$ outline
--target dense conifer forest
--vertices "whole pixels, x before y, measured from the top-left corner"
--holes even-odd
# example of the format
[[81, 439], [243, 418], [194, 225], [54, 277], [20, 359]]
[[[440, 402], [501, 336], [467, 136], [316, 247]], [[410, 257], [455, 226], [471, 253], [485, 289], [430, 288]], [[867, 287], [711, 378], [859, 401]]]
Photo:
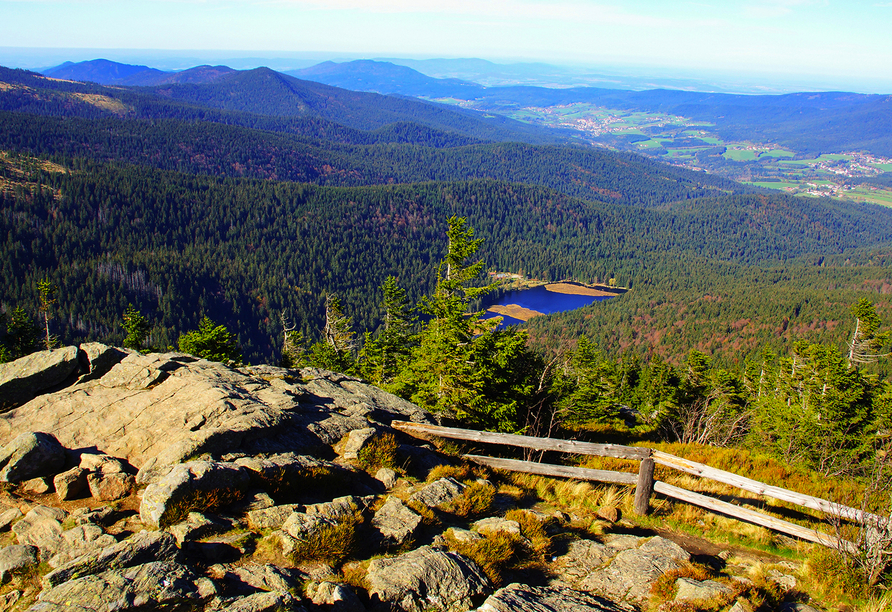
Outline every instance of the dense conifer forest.
[[612, 280], [633, 290], [607, 303], [529, 323], [534, 339], [555, 348], [585, 333], [609, 355], [657, 355], [678, 363], [692, 347], [708, 352], [721, 363], [737, 363], [769, 346], [778, 349], [800, 337], [842, 340], [848, 305], [864, 295], [873, 298], [881, 314], [887, 308], [885, 254], [892, 237], [892, 222], [885, 208], [767, 194], [720, 178], [655, 163], [636, 156], [561, 143], [561, 134], [415, 101], [346, 91], [261, 70], [229, 74], [212, 84], [122, 88], [47, 79], [24, 71], [2, 69], [0, 100], [4, 290], [0, 300], [6, 313], [20, 305], [36, 313], [38, 280], [51, 278], [60, 290], [56, 316], [59, 335], [67, 341], [123, 338], [119, 320], [127, 304], [135, 303], [152, 322], [152, 341], [164, 348], [207, 313], [234, 329], [249, 361], [277, 359], [282, 314], [286, 314], [309, 340], [320, 337], [326, 293], [338, 294], [357, 332], [374, 332], [382, 316], [376, 305], [376, 289], [388, 275], [395, 275], [413, 303], [434, 286], [434, 264], [443, 253], [447, 217], [460, 214], [483, 239], [480, 253], [489, 268], [546, 280], [571, 279], [593, 282]]

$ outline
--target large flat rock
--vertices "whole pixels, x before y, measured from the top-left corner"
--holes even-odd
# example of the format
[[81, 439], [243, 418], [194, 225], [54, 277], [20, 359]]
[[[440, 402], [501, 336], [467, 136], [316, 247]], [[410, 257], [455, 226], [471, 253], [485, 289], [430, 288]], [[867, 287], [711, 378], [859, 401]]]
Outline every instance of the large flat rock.
[[9, 363], [0, 364], [0, 412], [24, 404], [44, 390], [63, 383], [79, 369], [78, 346], [69, 346], [47, 351], [43, 351], [30, 354]]
[[239, 369], [177, 353], [140, 355], [131, 352], [98, 378], [87, 376], [69, 387], [39, 396], [5, 414], [0, 423], [0, 446], [22, 433], [33, 431], [51, 432], [65, 448], [97, 450], [124, 459], [150, 476], [144, 483], [166, 474], [166, 467], [203, 453], [219, 454], [242, 451], [250, 454], [283, 452], [299, 448], [308, 453], [330, 453], [329, 446], [354, 429], [370, 426], [366, 414], [376, 419], [430, 421], [430, 417], [414, 405], [360, 381], [321, 370], [308, 369], [300, 371], [264, 366]]

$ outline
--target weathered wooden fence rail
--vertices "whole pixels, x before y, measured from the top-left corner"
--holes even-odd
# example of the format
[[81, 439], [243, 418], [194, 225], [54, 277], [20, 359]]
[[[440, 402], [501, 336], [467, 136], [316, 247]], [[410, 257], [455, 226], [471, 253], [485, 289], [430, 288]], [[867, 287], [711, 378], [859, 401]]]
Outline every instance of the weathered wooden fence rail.
[[476, 455], [464, 455], [465, 459], [494, 468], [553, 477], [559, 477], [627, 485], [635, 485], [634, 511], [642, 516], [648, 512], [650, 498], [654, 492], [740, 520], [762, 526], [789, 535], [837, 549], [854, 551], [854, 545], [847, 541], [749, 509], [654, 480], [653, 473], [656, 464], [733, 486], [743, 490], [795, 504], [848, 520], [860, 521], [875, 528], [887, 528], [888, 519], [853, 508], [767, 484], [653, 449], [496, 433], [398, 421], [394, 421], [394, 427], [411, 435], [428, 435], [481, 443], [505, 445], [536, 450], [611, 457], [640, 461], [638, 474], [557, 465]]

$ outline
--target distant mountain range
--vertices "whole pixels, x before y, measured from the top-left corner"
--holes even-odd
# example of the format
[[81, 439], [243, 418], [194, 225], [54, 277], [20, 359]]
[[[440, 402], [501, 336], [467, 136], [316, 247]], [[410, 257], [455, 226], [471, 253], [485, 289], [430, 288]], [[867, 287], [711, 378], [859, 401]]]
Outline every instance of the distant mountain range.
[[[746, 95], [659, 89], [641, 91], [587, 87], [555, 88], [524, 85], [489, 87], [476, 82], [454, 78], [434, 78], [405, 65], [379, 61], [361, 60], [341, 63], [325, 62], [312, 67], [280, 74], [268, 69], [236, 71], [223, 66], [200, 66], [176, 73], [100, 60], [67, 64], [45, 71], [45, 76], [104, 84], [154, 87], [175, 85], [219, 83], [224, 89], [215, 100], [214, 94], [181, 88], [168, 91], [171, 98], [202, 102], [220, 108], [273, 115], [292, 114], [303, 104], [292, 95], [297, 87], [291, 77], [352, 91], [423, 98], [473, 101], [474, 109], [501, 116], [529, 106], [542, 107], [580, 103], [627, 111], [658, 112], [712, 123], [724, 139], [775, 143], [805, 154], [859, 150], [892, 157], [892, 96], [830, 92], [775, 95]], [[533, 69], [528, 64], [498, 65], [480, 60], [425, 60], [414, 63], [430, 71], [448, 74], [457, 66], [486, 80], [496, 72], [506, 79], [513, 71], [519, 80]], [[334, 100], [332, 94], [309, 85], [299, 85], [308, 95]], [[234, 91], [251, 85], [266, 88], [237, 101]], [[382, 99], [380, 115], [386, 117], [394, 102]], [[350, 112], [348, 103], [334, 121], [340, 121]], [[371, 129], [370, 123], [345, 123], [361, 129]], [[441, 121], [427, 124], [442, 129]], [[536, 65], [540, 76], [547, 67]], [[526, 131], [515, 121], [514, 130]], [[519, 139], [529, 140], [529, 133]]]
[[328, 63], [290, 73], [300, 77], [349, 89], [416, 96], [435, 99], [448, 98], [473, 101], [475, 108], [503, 115], [527, 107], [545, 107], [578, 103], [587, 103], [602, 107], [627, 111], [659, 112], [711, 123], [725, 139], [777, 143], [803, 153], [840, 152], [850, 150], [860, 150], [892, 157], [892, 96], [833, 92], [801, 93], [778, 95], [749, 95], [699, 92], [663, 89], [637, 91], [589, 87], [555, 88], [526, 86], [488, 87], [454, 79], [435, 79], [386, 62], [357, 61], [338, 64]]
[[209, 83], [235, 71], [225, 66], [200, 66], [177, 72], [163, 71], [148, 67], [118, 63], [103, 59], [75, 63], [69, 62], [42, 72], [46, 77], [87, 82], [113, 86], [151, 86], [175, 83]]

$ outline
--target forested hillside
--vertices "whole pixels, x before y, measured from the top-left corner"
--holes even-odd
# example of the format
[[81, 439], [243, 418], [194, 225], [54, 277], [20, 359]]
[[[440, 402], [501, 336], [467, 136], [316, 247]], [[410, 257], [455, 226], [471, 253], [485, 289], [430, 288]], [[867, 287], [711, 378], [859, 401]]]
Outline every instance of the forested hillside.
[[48, 115], [89, 117], [110, 116], [153, 119], [172, 118], [183, 120], [218, 121], [251, 126], [263, 117], [262, 126], [295, 125], [295, 119], [310, 118], [357, 130], [376, 130], [399, 122], [409, 122], [432, 129], [493, 141], [521, 141], [543, 143], [566, 142], [567, 136], [500, 117], [416, 100], [346, 90], [298, 79], [267, 69], [229, 72], [208, 83], [171, 83], [155, 87], [125, 88], [50, 79], [31, 72], [0, 67], [0, 82], [7, 84], [0, 91], [0, 109]]
[[[139, 305], [157, 324], [156, 343], [172, 344], [179, 332], [195, 325], [204, 312], [233, 324], [251, 360], [272, 359], [282, 311], [296, 319], [307, 337], [317, 336], [322, 320], [322, 295], [337, 292], [359, 329], [374, 329], [378, 322], [377, 288], [389, 274], [396, 276], [414, 300], [432, 287], [435, 262], [443, 255], [445, 219], [452, 215], [464, 216], [485, 241], [480, 254], [492, 269], [520, 271], [534, 278], [605, 281], [612, 276], [634, 290], [605, 309], [626, 312], [621, 303], [640, 295], [673, 295], [672, 288], [709, 293], [704, 281], [715, 287], [740, 287], [753, 272], [744, 266], [768, 265], [806, 254], [832, 255], [850, 249], [892, 242], [892, 213], [867, 207], [830, 207], [815, 201], [779, 196], [736, 196], [697, 200], [656, 209], [578, 200], [545, 188], [491, 181], [456, 182], [350, 188], [315, 187], [306, 184], [199, 176], [141, 168], [83, 163], [72, 172], [35, 172], [31, 184], [2, 195], [5, 293], [9, 305], [33, 301], [37, 281], [47, 276], [60, 286], [60, 308], [74, 338], [115, 336], [120, 315], [129, 301]], [[796, 286], [792, 279], [780, 279], [786, 286]], [[7, 166], [7, 177], [17, 179]]]
[[4, 310], [21, 305], [36, 313], [38, 280], [49, 278], [59, 285], [57, 332], [67, 339], [119, 338], [121, 312], [132, 301], [153, 321], [153, 342], [166, 347], [207, 313], [235, 329], [249, 360], [274, 359], [284, 313], [311, 339], [319, 336], [326, 292], [337, 292], [357, 331], [374, 330], [379, 320], [377, 288], [389, 274], [395, 275], [414, 301], [431, 288], [449, 215], [463, 216], [484, 240], [481, 254], [489, 267], [548, 280], [616, 281], [633, 291], [604, 305], [531, 323], [540, 341], [559, 346], [584, 332], [615, 356], [628, 348], [645, 355], [654, 352], [676, 361], [694, 346], [730, 362], [762, 346], [824, 331], [838, 335], [847, 305], [860, 296], [880, 293], [886, 285], [884, 268], [849, 256], [892, 243], [892, 222], [886, 209], [770, 195], [723, 179], [656, 163], [637, 156], [554, 142], [554, 134], [408, 100], [361, 94], [303, 82], [266, 70], [226, 73], [211, 83], [128, 89], [52, 80], [31, 73], [1, 69], [0, 150], [10, 152], [3, 158]]

